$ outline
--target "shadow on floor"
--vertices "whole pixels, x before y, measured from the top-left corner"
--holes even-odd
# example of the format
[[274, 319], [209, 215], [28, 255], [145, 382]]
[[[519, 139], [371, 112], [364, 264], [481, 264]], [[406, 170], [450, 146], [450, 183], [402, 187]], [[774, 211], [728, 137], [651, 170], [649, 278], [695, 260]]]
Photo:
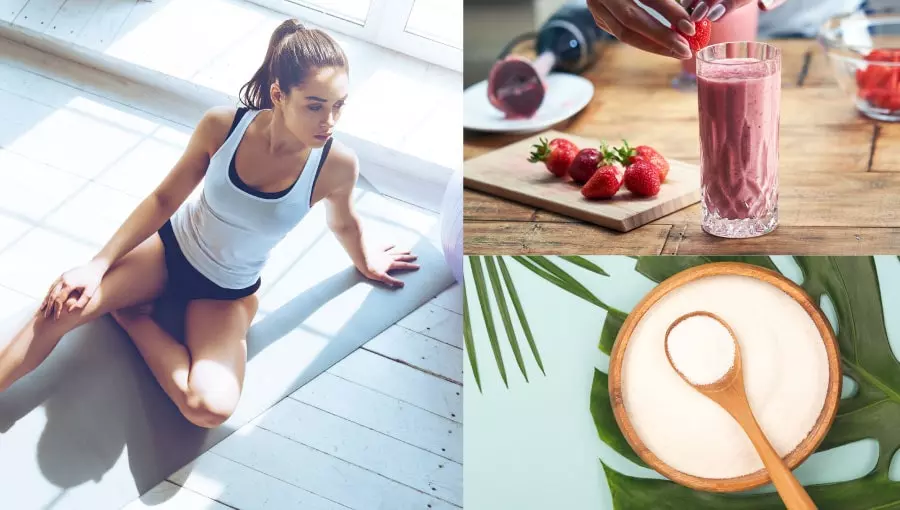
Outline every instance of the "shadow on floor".
[[[188, 423], [166, 396], [126, 335], [107, 315], [66, 335], [47, 361], [0, 396], [0, 457], [11, 460], [37, 458], [38, 473], [24, 463], [12, 470], [0, 467], [0, 492], [26, 495], [25, 506], [47, 508], [122, 505], [149, 490], [239, 428], [451, 285], [449, 271], [444, 267], [442, 254], [423, 238], [412, 250], [419, 255], [423, 270], [402, 275], [407, 287], [398, 291], [371, 284], [351, 266], [312, 286], [253, 325], [248, 336], [248, 365], [241, 402], [231, 419], [218, 429], [206, 430]], [[164, 301], [158, 308], [160, 322], [178, 338], [183, 338], [183, 305]], [[317, 327], [331, 323], [330, 335], [312, 333], [296, 327], [313, 318]], [[354, 295], [355, 309], [343, 308], [345, 295]], [[128, 467], [117, 468], [127, 457]]]

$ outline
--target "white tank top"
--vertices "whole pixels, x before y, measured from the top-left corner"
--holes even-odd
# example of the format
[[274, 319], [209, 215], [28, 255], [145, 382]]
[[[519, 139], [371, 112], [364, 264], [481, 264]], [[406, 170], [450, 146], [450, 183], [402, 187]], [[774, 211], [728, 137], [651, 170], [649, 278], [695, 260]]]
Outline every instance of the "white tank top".
[[291, 188], [279, 193], [264, 193], [252, 189], [241, 181], [234, 166], [235, 153], [249, 125], [260, 112], [255, 110], [239, 111], [238, 115], [244, 113], [223, 144], [211, 159], [204, 179], [202, 193], [198, 199], [184, 203], [171, 218], [172, 226], [181, 251], [192, 266], [211, 281], [223, 288], [238, 289], [249, 287], [256, 283], [272, 249], [299, 223], [310, 210], [313, 188], [332, 140], [323, 147], [312, 150], [298, 179]]

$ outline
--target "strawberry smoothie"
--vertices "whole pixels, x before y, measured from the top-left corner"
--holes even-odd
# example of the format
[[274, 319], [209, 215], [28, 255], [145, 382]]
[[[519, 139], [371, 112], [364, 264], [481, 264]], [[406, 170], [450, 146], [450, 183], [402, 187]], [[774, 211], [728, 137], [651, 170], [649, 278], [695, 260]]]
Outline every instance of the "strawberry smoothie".
[[776, 47], [761, 43], [740, 42], [710, 46], [698, 52], [698, 99], [700, 132], [702, 227], [708, 233], [722, 237], [742, 238], [759, 236], [774, 230], [778, 221], [778, 174], [781, 77], [780, 72], [780, 52]]

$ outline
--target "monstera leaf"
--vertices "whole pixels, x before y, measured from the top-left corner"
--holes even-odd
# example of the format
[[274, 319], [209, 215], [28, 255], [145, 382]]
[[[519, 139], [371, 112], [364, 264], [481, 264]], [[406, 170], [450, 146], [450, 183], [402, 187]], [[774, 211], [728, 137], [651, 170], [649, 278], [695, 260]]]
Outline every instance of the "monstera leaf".
[[[818, 451], [822, 451], [867, 438], [878, 440], [879, 458], [873, 470], [864, 477], [846, 482], [809, 486], [808, 491], [820, 509], [849, 510], [900, 508], [900, 484], [888, 478], [891, 459], [900, 446], [900, 365], [891, 350], [886, 331], [878, 279], [873, 258], [865, 257], [796, 257], [802, 272], [804, 289], [818, 303], [827, 295], [835, 309], [837, 321], [836, 328], [844, 373], [858, 384], [858, 390], [852, 397], [842, 400], [834, 424]], [[784, 505], [775, 493], [726, 495], [698, 492], [664, 480], [637, 478], [619, 473], [603, 465], [616, 510], [671, 509], [783, 509]], [[626, 442], [613, 417], [608, 394], [606, 373], [595, 371], [590, 407], [600, 439], [623, 456], [643, 465]], [[638, 259], [636, 270], [657, 283], [685, 269], [713, 261], [736, 260], [778, 270], [769, 258], [650, 257]], [[622, 315], [609, 313], [601, 335], [600, 349], [608, 354], [623, 319]]]

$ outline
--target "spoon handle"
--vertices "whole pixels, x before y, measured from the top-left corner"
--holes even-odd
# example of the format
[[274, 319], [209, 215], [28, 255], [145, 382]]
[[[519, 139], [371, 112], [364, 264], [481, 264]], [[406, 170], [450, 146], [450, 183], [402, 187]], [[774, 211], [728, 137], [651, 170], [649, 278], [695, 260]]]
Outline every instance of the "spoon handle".
[[794, 476], [774, 449], [759, 426], [752, 413], [749, 404], [743, 394], [739, 394], [739, 400], [743, 400], [742, 405], [734, 405], [727, 409], [743, 428], [754, 446], [769, 474], [776, 489], [788, 510], [813, 510], [818, 509], [804, 488]]

